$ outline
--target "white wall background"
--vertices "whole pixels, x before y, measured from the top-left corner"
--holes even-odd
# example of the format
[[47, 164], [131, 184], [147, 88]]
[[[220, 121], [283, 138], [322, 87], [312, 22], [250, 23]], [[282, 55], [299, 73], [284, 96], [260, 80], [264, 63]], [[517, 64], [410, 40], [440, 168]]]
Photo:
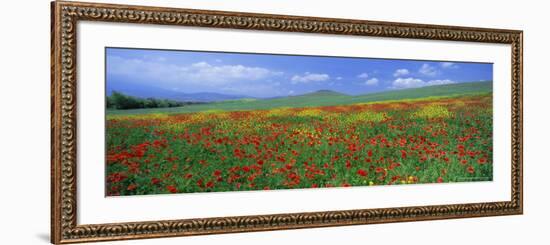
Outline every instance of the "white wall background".
[[[249, 233], [117, 242], [112, 244], [215, 244], [228, 242], [244, 244], [293, 244], [297, 243], [318, 244], [400, 243], [419, 244], [524, 243], [528, 240], [544, 242], [548, 229], [546, 222], [550, 217], [550, 209], [547, 204], [550, 167], [548, 156], [549, 137], [546, 96], [548, 92], [548, 40], [550, 36], [545, 25], [550, 19], [543, 1], [477, 1], [467, 0], [457, 1], [415, 0], [356, 1], [348, 0], [329, 1], [283, 0], [227, 0], [223, 1], [207, 0], [167, 1], [133, 0], [118, 1], [113, 0], [104, 2], [239, 11], [408, 22], [518, 29], [525, 30], [524, 65], [524, 116], [525, 129], [524, 156], [525, 214], [521, 216], [496, 217], [422, 222]], [[2, 7], [1, 22], [0, 55], [1, 68], [0, 103], [2, 110], [0, 121], [0, 166], [0, 190], [2, 194], [0, 205], [0, 244], [47, 244], [49, 240], [49, 172], [50, 130], [49, 43], [50, 17], [48, 0], [21, 0], [5, 3]]]

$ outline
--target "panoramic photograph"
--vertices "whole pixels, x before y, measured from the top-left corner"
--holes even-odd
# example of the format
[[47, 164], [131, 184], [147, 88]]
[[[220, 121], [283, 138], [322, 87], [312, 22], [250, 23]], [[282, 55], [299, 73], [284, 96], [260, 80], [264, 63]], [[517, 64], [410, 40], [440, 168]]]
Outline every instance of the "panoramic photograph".
[[259, 191], [290, 189], [428, 184], [493, 181], [493, 63], [295, 55], [119, 48], [105, 48], [106, 128], [105, 196], [121, 196], [202, 192]]

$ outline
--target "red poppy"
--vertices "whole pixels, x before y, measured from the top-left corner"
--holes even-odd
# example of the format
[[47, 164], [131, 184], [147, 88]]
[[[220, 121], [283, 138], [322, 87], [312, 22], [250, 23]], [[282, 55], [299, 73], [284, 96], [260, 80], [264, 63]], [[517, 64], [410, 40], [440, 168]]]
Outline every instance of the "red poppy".
[[467, 169], [468, 173], [473, 174], [475, 171], [475, 169], [471, 166], [470, 165]]
[[485, 164], [487, 161], [487, 159], [485, 158], [480, 158], [479, 160], [478, 158], [478, 163], [481, 164]]
[[172, 193], [176, 193], [178, 192], [177, 187], [176, 189], [173, 185], [169, 185], [168, 187], [167, 185], [167, 190]]
[[116, 173], [111, 174], [106, 178], [111, 182], [116, 183], [121, 181], [127, 178], [126, 174], [118, 172]]
[[357, 174], [364, 177], [365, 176], [367, 176], [367, 171], [363, 170], [364, 169], [359, 169], [357, 172]]
[[209, 188], [213, 187], [214, 185], [215, 184], [211, 181], [209, 181], [208, 183], [207, 181], [206, 187]]
[[127, 189], [128, 191], [132, 191], [136, 189], [137, 187], [137, 185], [133, 183], [129, 185], [128, 185]]
[[222, 171], [220, 170], [215, 170], [213, 174], [215, 176], [220, 176], [222, 173]]
[[442, 183], [443, 182], [443, 178], [442, 177], [438, 177], [437, 179], [437, 183]]
[[353, 143], [352, 143], [348, 145], [348, 150], [352, 152], [358, 151], [357, 150], [357, 146]]
[[400, 163], [396, 163], [394, 162], [393, 164], [392, 162], [388, 168], [390, 170], [392, 170], [397, 167], [401, 166], [401, 164]]
[[199, 188], [202, 188], [203, 184], [203, 180], [201, 179], [199, 179], [199, 181], [198, 179], [196, 183]]
[[151, 181], [151, 183], [155, 185], [160, 183], [162, 181], [160, 179], [156, 178], [152, 178]]
[[350, 169], [351, 167], [351, 161], [350, 160], [346, 160], [346, 165], [345, 165], [347, 169]]
[[264, 164], [264, 161], [260, 159], [260, 160], [257, 161], [257, 164], [261, 166], [262, 165]]

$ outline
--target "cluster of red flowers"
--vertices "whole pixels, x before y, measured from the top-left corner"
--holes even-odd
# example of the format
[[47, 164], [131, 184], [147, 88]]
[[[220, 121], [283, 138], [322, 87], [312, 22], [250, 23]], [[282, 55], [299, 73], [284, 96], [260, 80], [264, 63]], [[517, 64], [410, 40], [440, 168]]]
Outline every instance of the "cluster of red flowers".
[[[339, 186], [379, 185], [450, 182], [492, 178], [492, 116], [483, 114], [492, 107], [489, 99], [481, 96], [438, 100], [438, 104], [446, 106], [455, 116], [451, 117], [420, 119], [410, 117], [416, 111], [435, 102], [433, 101], [403, 102], [363, 105], [319, 107], [320, 116], [304, 116], [307, 108], [286, 109], [290, 112], [275, 116], [268, 111], [246, 111], [221, 113], [198, 117], [194, 114], [181, 114], [164, 117], [112, 119], [108, 120], [107, 189], [109, 195], [121, 195], [167, 193], [328, 187]], [[383, 113], [383, 120], [352, 121], [340, 120], [348, 116], [364, 112]]]

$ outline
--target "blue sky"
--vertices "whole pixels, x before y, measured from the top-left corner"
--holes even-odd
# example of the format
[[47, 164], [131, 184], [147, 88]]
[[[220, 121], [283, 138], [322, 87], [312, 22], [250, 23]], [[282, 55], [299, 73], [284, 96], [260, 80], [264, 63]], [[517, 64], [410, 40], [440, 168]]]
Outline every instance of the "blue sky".
[[186, 93], [211, 92], [232, 95], [241, 95], [262, 98], [303, 94], [324, 89], [355, 95], [390, 90], [411, 88], [443, 84], [492, 80], [493, 66], [489, 63], [475, 63], [444, 61], [399, 60], [372, 58], [357, 58], [314, 56], [305, 56], [208, 52], [135, 49], [106, 48], [106, 72], [107, 86], [117, 83], [119, 88], [153, 87]]

